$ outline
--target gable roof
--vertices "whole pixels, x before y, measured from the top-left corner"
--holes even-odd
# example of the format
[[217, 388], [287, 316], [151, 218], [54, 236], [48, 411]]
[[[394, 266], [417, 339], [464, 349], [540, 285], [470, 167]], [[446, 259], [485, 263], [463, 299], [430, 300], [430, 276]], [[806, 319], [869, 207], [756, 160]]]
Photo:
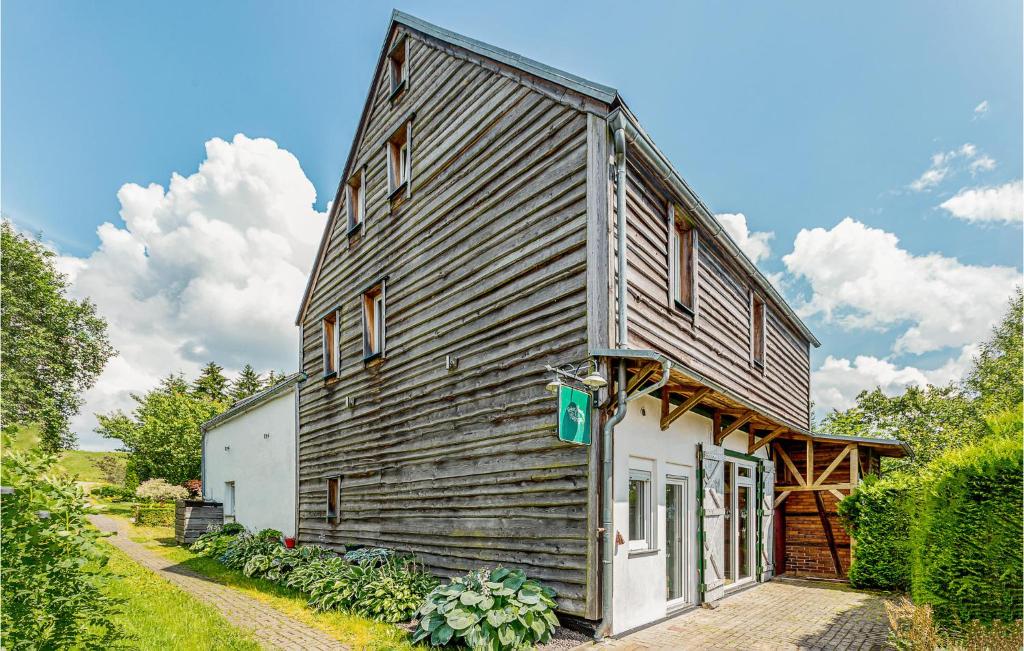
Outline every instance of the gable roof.
[[301, 371], [289, 375], [276, 384], [237, 402], [227, 410], [205, 421], [200, 425], [200, 429], [204, 433], [248, 411], [281, 394], [295, 385], [306, 380], [308, 375]]
[[712, 238], [723, 246], [762, 291], [781, 307], [784, 315], [810, 343], [818, 347], [820, 342], [780, 294], [722, 227], [713, 214], [657, 148], [628, 108], [617, 90], [498, 47], [451, 31], [395, 9], [392, 14], [360, 118], [318, 250], [313, 269], [309, 277], [296, 319], [296, 325], [301, 325], [321, 269], [336, 216], [340, 210], [340, 198], [370, 111], [376, 83], [384, 64], [391, 35], [398, 24], [402, 26], [553, 83], [608, 105], [625, 115], [659, 162], [663, 161], [672, 176], [684, 190], [683, 197], [694, 202], [690, 207], [698, 212], [706, 226], [711, 227]]

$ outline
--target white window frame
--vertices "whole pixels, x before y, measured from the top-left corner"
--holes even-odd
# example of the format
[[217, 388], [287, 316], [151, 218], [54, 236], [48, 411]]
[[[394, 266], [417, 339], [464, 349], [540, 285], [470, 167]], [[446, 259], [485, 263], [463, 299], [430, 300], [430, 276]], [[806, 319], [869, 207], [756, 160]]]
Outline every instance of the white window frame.
[[633, 519], [632, 514], [628, 512], [629, 507], [628, 492], [629, 488], [627, 485], [627, 508], [628, 548], [630, 552], [651, 551], [655, 549], [656, 517], [654, 494], [655, 487], [653, 479], [654, 474], [652, 469], [642, 469], [630, 467], [629, 472], [629, 482], [638, 481], [645, 483], [642, 499], [643, 504], [637, 504], [643, 519], [644, 529], [642, 538], [633, 538], [632, 524]]
[[[236, 519], [237, 503], [237, 493], [236, 482], [232, 480], [224, 482], [225, 490], [223, 504], [223, 516], [225, 521], [234, 522]], [[230, 494], [230, 500], [227, 499]], [[230, 503], [230, 509], [227, 508]]]
[[385, 144], [388, 185], [388, 197], [393, 200], [397, 198], [396, 193], [404, 187], [406, 197], [411, 196], [412, 173], [413, 131], [412, 119], [409, 119], [401, 128], [395, 131]]
[[[341, 317], [340, 310], [336, 308], [324, 315], [321, 319], [322, 351], [322, 360], [325, 377], [336, 375], [340, 368], [340, 335]], [[333, 318], [333, 324], [330, 335], [327, 333], [329, 318]]]
[[[386, 350], [386, 281], [382, 279], [370, 287], [360, 295], [360, 309], [362, 317], [363, 355], [365, 361], [384, 357]], [[371, 325], [368, 321], [367, 306], [368, 300], [372, 300], [374, 322], [372, 332], [376, 340], [374, 342], [376, 350], [371, 347]], [[371, 299], [370, 294], [376, 294]]]
[[366, 179], [365, 168], [360, 168], [349, 180], [346, 184], [346, 207], [348, 215], [348, 229], [350, 232], [362, 225], [366, 218], [365, 209], [365, 181]]

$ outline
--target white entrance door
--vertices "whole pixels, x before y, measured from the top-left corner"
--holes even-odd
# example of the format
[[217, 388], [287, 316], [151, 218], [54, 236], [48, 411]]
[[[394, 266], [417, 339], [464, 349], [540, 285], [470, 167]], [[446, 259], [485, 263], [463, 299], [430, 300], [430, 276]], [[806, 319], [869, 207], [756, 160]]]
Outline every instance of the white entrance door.
[[730, 460], [725, 462], [724, 480], [726, 513], [725, 536], [725, 581], [727, 589], [753, 581], [755, 575], [755, 545], [757, 532], [756, 505], [760, 497], [755, 492], [756, 465], [750, 463]]
[[667, 610], [671, 611], [693, 602], [690, 581], [689, 484], [688, 477], [668, 475], [665, 483], [666, 543], [665, 563], [666, 567], [666, 592]]
[[227, 522], [235, 522], [235, 481], [225, 482], [223, 509], [224, 520]]

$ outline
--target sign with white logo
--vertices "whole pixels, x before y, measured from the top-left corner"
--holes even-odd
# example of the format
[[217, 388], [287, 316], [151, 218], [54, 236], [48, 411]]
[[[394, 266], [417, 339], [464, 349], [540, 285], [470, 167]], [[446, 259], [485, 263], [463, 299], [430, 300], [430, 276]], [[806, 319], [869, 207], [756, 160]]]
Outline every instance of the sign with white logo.
[[560, 440], [576, 444], [587, 445], [591, 444], [591, 394], [587, 391], [576, 389], [567, 385], [560, 385], [558, 396], [558, 435]]

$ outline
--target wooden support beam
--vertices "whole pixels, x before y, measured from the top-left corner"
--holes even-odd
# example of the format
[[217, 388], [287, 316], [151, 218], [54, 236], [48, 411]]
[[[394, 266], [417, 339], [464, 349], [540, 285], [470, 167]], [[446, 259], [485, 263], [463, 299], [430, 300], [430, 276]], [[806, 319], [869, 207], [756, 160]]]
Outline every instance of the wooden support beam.
[[782, 434], [786, 432], [788, 428], [784, 426], [781, 426], [773, 430], [759, 441], [748, 447], [748, 454], [752, 455], [757, 450], [766, 445]]
[[810, 485], [814, 485], [814, 448], [812, 439], [808, 439], [806, 442], [806, 483]]
[[669, 387], [666, 385], [661, 390], [660, 397], [661, 403], [660, 418], [660, 422], [664, 422], [669, 414], [671, 408], [671, 404], [670, 400], [671, 394]]
[[839, 465], [843, 460], [856, 446], [856, 444], [849, 444], [844, 447], [832, 462], [820, 476], [815, 480], [815, 485], [822, 484], [828, 477]]
[[773, 508], [778, 508], [779, 506], [786, 498], [790, 493], [790, 491], [785, 491], [776, 496], [774, 503]]
[[850, 483], [855, 486], [859, 483], [859, 446], [856, 444], [851, 444], [850, 459]]
[[[836, 497], [837, 501], [842, 501], [847, 495], [844, 494], [838, 491], [833, 489], [834, 490], [829, 490], [829, 493]], [[851, 551], [853, 546], [853, 539], [851, 536]]]
[[816, 492], [836, 490], [852, 490], [853, 486], [847, 483], [839, 483], [837, 484], [807, 485], [779, 485], [774, 487], [775, 491], [812, 491]]
[[792, 460], [781, 446], [776, 445], [775, 449], [784, 462], [787, 467], [794, 476], [795, 479], [801, 487], [806, 486], [805, 480], [797, 468]]
[[706, 387], [703, 387], [694, 393], [681, 404], [677, 407], [669, 411], [666, 411], [666, 399], [663, 397], [662, 407], [661, 430], [666, 430], [670, 424], [701, 402], [712, 390]]
[[653, 373], [661, 367], [660, 363], [652, 362], [639, 369], [628, 382], [626, 388], [626, 394], [628, 395], [635, 389], [648, 379]]
[[842, 577], [842, 566], [838, 554], [832, 529], [824, 505], [820, 492], [815, 492], [814, 495], [815, 502], [819, 517], [822, 524], [837, 577]]
[[715, 433], [715, 445], [721, 445], [721, 442], [730, 434], [749, 422], [754, 418], [755, 414], [753, 411], [747, 411], [745, 414], [739, 417], [726, 427]]

